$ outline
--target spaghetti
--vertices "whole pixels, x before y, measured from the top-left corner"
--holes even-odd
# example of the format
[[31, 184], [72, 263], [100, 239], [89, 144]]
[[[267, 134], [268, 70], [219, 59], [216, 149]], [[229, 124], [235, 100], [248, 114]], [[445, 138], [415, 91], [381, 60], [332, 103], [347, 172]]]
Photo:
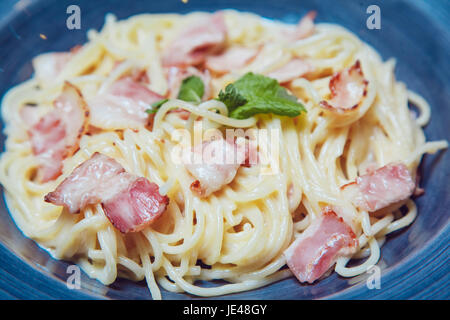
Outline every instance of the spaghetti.
[[[426, 101], [394, 78], [395, 59], [384, 62], [376, 51], [341, 26], [319, 23], [310, 36], [290, 42], [278, 35], [293, 32], [294, 26], [267, 20], [253, 14], [226, 10], [224, 14], [227, 31], [226, 45], [258, 49], [258, 55], [238, 69], [224, 73], [211, 73], [211, 97], [217, 97], [220, 90], [249, 71], [261, 74], [269, 74], [295, 57], [306, 57], [314, 71], [291, 81], [288, 89], [303, 103], [307, 112], [295, 118], [282, 117], [271, 114], [260, 114], [244, 119], [229, 118], [226, 106], [218, 100], [210, 99], [199, 104], [173, 99], [162, 105], [155, 114], [152, 131], [144, 126], [129, 128], [102, 128], [81, 137], [78, 151], [63, 161], [62, 175], [43, 184], [36, 179], [37, 159], [33, 152], [20, 111], [26, 104], [35, 103], [40, 116], [48, 112], [66, 80], [79, 89], [87, 101], [106, 90], [117, 80], [135, 68], [145, 71], [148, 78], [148, 89], [166, 97], [171, 88], [161, 61], [163, 53], [179, 32], [207, 14], [141, 14], [119, 22], [109, 14], [102, 31], [88, 31], [88, 42], [75, 52], [54, 79], [47, 81], [34, 77], [10, 90], [3, 99], [2, 112], [7, 137], [6, 149], [0, 160], [0, 181], [5, 189], [7, 204], [15, 221], [25, 235], [35, 240], [56, 258], [74, 261], [90, 276], [107, 285], [122, 277], [137, 281], [145, 279], [154, 299], [161, 299], [160, 287], [173, 292], [186, 292], [201, 296], [215, 296], [258, 288], [291, 276], [283, 252], [317, 217], [325, 205], [344, 208], [353, 221], [359, 245], [355, 254], [338, 258], [334, 270], [341, 276], [350, 277], [362, 274], [380, 259], [380, 249], [388, 234], [411, 224], [417, 215], [415, 203], [409, 199], [402, 201], [404, 211], [398, 207], [380, 216], [359, 209], [343, 196], [340, 187], [352, 181], [374, 163], [379, 166], [402, 160], [414, 177], [423, 153], [433, 153], [448, 146], [446, 141], [426, 142], [422, 128], [430, 119], [430, 108]], [[171, 199], [166, 211], [156, 222], [140, 231], [123, 234], [112, 226], [100, 204], [85, 207], [79, 214], [71, 214], [59, 206], [44, 202], [44, 196], [55, 189], [77, 166], [92, 156], [96, 151], [117, 160], [129, 173], [147, 178], [160, 186], [160, 192]], [[192, 133], [200, 122], [204, 128], [234, 128], [278, 131], [279, 151], [272, 160], [279, 165], [277, 173], [260, 175], [261, 166], [241, 167], [232, 182], [207, 197], [199, 197], [190, 188], [192, 177], [183, 165], [173, 161], [172, 153], [177, 144], [172, 135], [178, 129], [186, 129]], [[329, 81], [333, 74], [351, 66], [358, 59], [368, 82], [366, 96], [356, 112], [337, 114], [320, 107], [320, 101], [329, 98]], [[198, 287], [196, 280], [224, 279], [229, 283], [213, 287]], [[171, 110], [189, 110], [187, 121]], [[413, 103], [421, 113], [417, 116], [412, 115], [407, 103]], [[359, 266], [346, 266], [353, 259], [365, 259]]]

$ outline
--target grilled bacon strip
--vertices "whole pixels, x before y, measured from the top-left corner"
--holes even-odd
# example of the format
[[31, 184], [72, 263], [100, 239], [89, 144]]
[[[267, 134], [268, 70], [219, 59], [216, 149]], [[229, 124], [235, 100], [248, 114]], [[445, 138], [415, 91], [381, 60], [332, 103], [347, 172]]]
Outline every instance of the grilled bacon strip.
[[294, 58], [287, 63], [281, 67], [270, 72], [267, 76], [276, 79], [280, 83], [286, 83], [301, 77], [306, 74], [313, 71], [314, 67], [309, 63], [302, 59], [298, 58]]
[[123, 233], [139, 231], [152, 223], [165, 211], [170, 199], [160, 194], [158, 185], [147, 180], [129, 173], [114, 159], [97, 152], [92, 157], [81, 164], [52, 192], [48, 193], [45, 197], [45, 201], [56, 205], [63, 206], [71, 213], [78, 213], [87, 206], [101, 203], [107, 217], [116, 228]]
[[[185, 164], [186, 168], [192, 176], [196, 179], [191, 185], [192, 190], [202, 197], [208, 196], [212, 193], [219, 190], [225, 185], [229, 184], [234, 178], [238, 170], [241, 165], [246, 165], [250, 155], [249, 147], [245, 145], [239, 145], [234, 142], [222, 139], [215, 139], [217, 140], [206, 141], [192, 150], [190, 162]], [[198, 156], [198, 164], [196, 161]]]
[[224, 73], [239, 69], [243, 67], [256, 57], [259, 50], [256, 48], [250, 48], [239, 46], [235, 46], [229, 48], [221, 54], [213, 56], [209, 56], [206, 61], [206, 67], [210, 70], [216, 73]]
[[346, 197], [350, 198], [354, 205], [363, 210], [370, 212], [376, 211], [395, 203], [406, 199], [412, 195], [416, 187], [416, 184], [406, 166], [402, 163], [391, 163], [378, 169], [372, 171], [364, 175], [357, 177], [355, 181], [340, 187]]
[[82, 136], [87, 131], [89, 111], [80, 91], [74, 86], [68, 82], [65, 82], [62, 92], [54, 102], [54, 109], [42, 117], [35, 123], [35, 119], [27, 118], [27, 114], [32, 114], [32, 109], [25, 109], [22, 113], [25, 122], [34, 122], [28, 130], [28, 134], [30, 138], [32, 147], [33, 154], [38, 157], [40, 164], [38, 170], [38, 178], [41, 182], [45, 182], [56, 179], [61, 173], [63, 165], [62, 161], [66, 158], [74, 154], [79, 148], [79, 143]]
[[217, 12], [201, 20], [184, 30], [170, 45], [166, 50], [163, 56], [162, 61], [163, 65], [167, 67], [174, 66], [182, 67], [195, 66], [203, 63], [208, 56], [219, 52], [224, 46], [226, 38], [226, 27], [223, 12]]
[[326, 208], [320, 217], [313, 221], [309, 227], [285, 250], [284, 254], [287, 261], [287, 265], [300, 282], [305, 282], [312, 283], [326, 273], [327, 270], [334, 265], [338, 257], [355, 253], [358, 246], [358, 241], [354, 232], [332, 209]]
[[320, 102], [320, 106], [328, 110], [338, 113], [344, 113], [356, 109], [361, 103], [363, 99], [367, 94], [368, 81], [364, 77], [360, 62], [358, 59], [354, 65], [333, 75], [329, 83], [329, 87], [331, 92], [331, 98], [328, 102], [324, 100]]
[[147, 88], [145, 84], [137, 81], [138, 79], [133, 75], [123, 77], [114, 82], [104, 93], [99, 94], [88, 100], [88, 104], [91, 112], [91, 116], [90, 123], [96, 127], [106, 129], [115, 129], [138, 128], [147, 125], [149, 121], [149, 116], [145, 111], [150, 108], [151, 104], [161, 100], [164, 97]]

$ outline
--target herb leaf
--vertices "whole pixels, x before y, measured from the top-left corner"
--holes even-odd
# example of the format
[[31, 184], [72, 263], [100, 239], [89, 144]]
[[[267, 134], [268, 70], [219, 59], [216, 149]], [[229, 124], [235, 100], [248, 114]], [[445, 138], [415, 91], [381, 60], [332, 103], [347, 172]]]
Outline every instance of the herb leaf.
[[196, 76], [189, 76], [183, 80], [178, 95], [178, 99], [190, 102], [200, 103], [204, 93], [204, 84], [200, 77]]
[[[190, 76], [183, 80], [179, 90], [178, 99], [190, 102], [200, 103], [202, 97], [204, 93], [204, 84], [200, 77], [196, 76]], [[170, 99], [162, 99], [152, 104], [150, 108], [144, 111], [149, 114], [153, 114], [157, 112], [160, 107]]]
[[219, 100], [225, 103], [229, 111], [229, 117], [239, 119], [245, 119], [260, 113], [271, 113], [283, 116], [295, 117], [306, 111], [303, 105], [297, 101], [296, 97], [292, 95], [274, 79], [261, 75], [249, 72], [232, 84], [228, 85], [225, 90], [219, 93]]
[[167, 99], [163, 99], [156, 102], [151, 105], [152, 108], [150, 109], [145, 110], [145, 112], [149, 114], [153, 114], [156, 113], [161, 106], [169, 100]]
[[218, 100], [224, 102], [227, 107], [229, 111], [230, 112], [237, 108], [238, 107], [243, 105], [247, 103], [248, 102], [246, 98], [242, 95], [241, 95], [233, 84], [230, 84], [226, 86], [225, 91], [220, 91], [219, 93]]

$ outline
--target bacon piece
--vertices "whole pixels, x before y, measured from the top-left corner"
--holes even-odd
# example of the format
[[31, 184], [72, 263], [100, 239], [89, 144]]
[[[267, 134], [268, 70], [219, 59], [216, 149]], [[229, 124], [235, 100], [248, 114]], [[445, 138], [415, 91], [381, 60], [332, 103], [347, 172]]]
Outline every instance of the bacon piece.
[[79, 51], [82, 47], [81, 45], [77, 45], [70, 50], [70, 52], [54, 52], [42, 54], [36, 57], [32, 60], [32, 64], [35, 72], [35, 76], [40, 79], [50, 81], [55, 79], [59, 74], [67, 63], [68, 63], [75, 53]]
[[[38, 179], [42, 182], [46, 182], [57, 178], [61, 173], [63, 159], [72, 155], [78, 150], [80, 139], [87, 129], [88, 117], [89, 113], [85, 102], [79, 90], [69, 82], [65, 82], [62, 92], [54, 102], [54, 109], [45, 115], [32, 125], [28, 131], [31, 142], [33, 154], [38, 157], [40, 164], [38, 170]], [[26, 109], [25, 113], [30, 111]]]
[[342, 218], [337, 216], [335, 212], [327, 207], [320, 218], [314, 220], [311, 224], [284, 252], [287, 261], [287, 265], [300, 282], [307, 282], [312, 283], [323, 275], [328, 269], [334, 265], [338, 257], [353, 254], [358, 246], [358, 241], [355, 234]]
[[357, 60], [354, 65], [333, 75], [329, 83], [329, 87], [331, 92], [331, 100], [327, 101], [321, 101], [319, 106], [338, 113], [343, 113], [357, 108], [360, 104], [367, 93], [367, 88], [368, 82], [364, 77], [359, 60]]
[[166, 209], [169, 202], [169, 197], [160, 195], [158, 185], [150, 182], [146, 179], [126, 172], [124, 168], [114, 159], [96, 152], [92, 157], [81, 164], [52, 192], [48, 193], [45, 197], [45, 201], [65, 207], [70, 213], [78, 213], [87, 206], [101, 203], [107, 217], [116, 228], [123, 233], [140, 231], [158, 218]]
[[128, 76], [120, 79], [115, 82], [111, 85], [109, 89], [109, 93], [115, 96], [121, 96], [129, 98], [139, 103], [144, 103], [146, 104], [155, 102], [161, 100], [162, 96], [150, 90], [144, 85], [136, 81], [132, 76]]
[[281, 67], [277, 69], [270, 72], [267, 76], [276, 79], [280, 83], [285, 83], [301, 77], [302, 76], [314, 70], [314, 67], [309, 63], [302, 59], [298, 58], [294, 58], [287, 63]]
[[[79, 213], [79, 211], [88, 205], [99, 203], [104, 195], [109, 195], [105, 197], [108, 198], [117, 193], [130, 183], [130, 175], [120, 175], [126, 172], [118, 162], [111, 158], [99, 153], [94, 153], [91, 158], [87, 160], [74, 169], [72, 173], [52, 192], [48, 193], [45, 197], [45, 201], [58, 205], [66, 207], [70, 213]], [[116, 179], [115, 183], [110, 183]]]
[[371, 212], [379, 210], [390, 205], [406, 199], [412, 195], [415, 189], [416, 185], [411, 176], [406, 166], [402, 163], [391, 163], [371, 172], [356, 178], [357, 180], [340, 187], [346, 197], [350, 198], [355, 205], [361, 209]]
[[206, 141], [199, 145], [195, 146], [193, 150], [190, 154], [190, 158], [185, 165], [186, 168], [196, 180], [191, 184], [191, 189], [200, 196], [205, 197], [218, 190], [233, 180], [239, 167], [246, 162], [247, 157], [246, 152], [246, 147], [240, 144], [239, 145], [224, 139], [215, 139], [217, 140]]
[[209, 56], [206, 61], [206, 67], [212, 71], [218, 73], [224, 73], [239, 69], [243, 67], [256, 57], [258, 49], [254, 48], [250, 48], [239, 46], [235, 46], [230, 48], [229, 48], [224, 52], [219, 55]]
[[146, 125], [150, 120], [149, 116], [145, 111], [150, 108], [151, 104], [161, 100], [162, 96], [150, 90], [143, 84], [134, 80], [132, 76], [127, 76], [117, 80], [111, 85], [106, 92], [98, 95], [88, 100], [91, 113], [91, 124], [96, 127], [106, 129], [115, 129], [138, 128]]
[[65, 124], [56, 112], [53, 112], [43, 117], [28, 131], [31, 141], [32, 151], [38, 158], [39, 163], [38, 172], [38, 181], [45, 182], [56, 179], [62, 172], [62, 161], [65, 156], [66, 147], [65, 143], [66, 131]]
[[316, 11], [310, 11], [300, 20], [298, 24], [295, 32], [294, 39], [298, 40], [306, 38], [312, 35], [315, 31], [314, 20], [315, 19], [317, 14]]
[[169, 197], [160, 195], [158, 185], [150, 182], [144, 178], [136, 178], [128, 187], [125, 192], [118, 193], [116, 197], [107, 200], [102, 203], [105, 213], [109, 219], [117, 229], [124, 233], [140, 231], [158, 218], [166, 209], [169, 202]]
[[226, 27], [223, 13], [219, 12], [202, 19], [193, 25], [184, 30], [170, 45], [165, 51], [162, 62], [165, 67], [172, 66], [186, 67], [192, 65], [198, 65], [204, 62], [207, 56], [218, 52], [223, 48], [226, 38]]

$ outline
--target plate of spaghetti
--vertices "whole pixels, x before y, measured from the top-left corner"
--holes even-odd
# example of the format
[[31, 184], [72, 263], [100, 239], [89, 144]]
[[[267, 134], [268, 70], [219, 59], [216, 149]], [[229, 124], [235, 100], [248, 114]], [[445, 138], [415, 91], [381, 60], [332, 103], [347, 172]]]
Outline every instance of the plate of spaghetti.
[[[174, 1], [159, 5], [137, 0], [130, 8], [118, 1], [71, 4], [38, 2], [15, 7], [15, 11], [1, 27], [0, 39], [7, 39], [7, 50], [1, 53], [3, 149], [0, 159], [0, 180], [4, 194], [1, 231], [2, 250], [10, 261], [44, 277], [36, 282], [9, 285], [40, 287], [36, 297], [180, 299], [199, 298], [270, 298], [274, 299], [380, 297], [429, 297], [437, 290], [428, 281], [412, 291], [415, 281], [410, 275], [421, 269], [444, 277], [446, 270], [438, 256], [447, 248], [449, 195], [446, 187], [448, 134], [448, 52], [449, 35], [438, 16], [427, 30], [403, 29], [409, 18], [429, 19], [433, 9], [403, 0], [381, 7], [381, 28], [369, 28], [367, 7], [324, 3], [300, 7], [290, 0], [252, 9], [250, 2], [235, 2]], [[69, 13], [79, 14], [79, 28], [69, 28]], [[51, 15], [61, 15], [60, 21], [37, 26]], [[1, 264], [2, 273], [13, 273], [8, 261]], [[20, 296], [15, 289], [7, 289], [5, 295]], [[406, 9], [402, 14], [395, 12], [396, 5]], [[25, 15], [31, 16], [26, 24], [19, 25]], [[72, 283], [74, 269], [80, 278]]]

